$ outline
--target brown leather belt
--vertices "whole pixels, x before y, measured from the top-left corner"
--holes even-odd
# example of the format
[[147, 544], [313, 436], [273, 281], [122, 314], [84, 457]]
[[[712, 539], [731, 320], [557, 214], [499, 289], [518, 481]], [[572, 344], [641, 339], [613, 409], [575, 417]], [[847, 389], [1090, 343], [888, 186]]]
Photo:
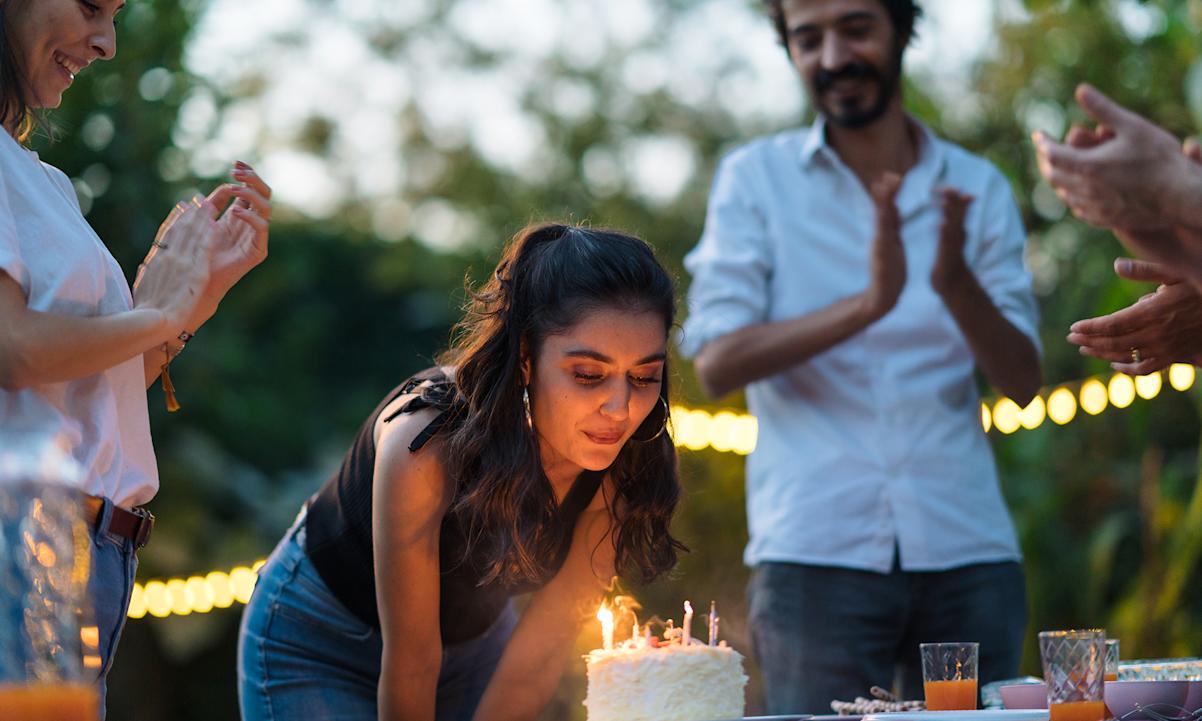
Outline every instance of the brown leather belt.
[[[137, 550], [143, 548], [149, 540], [155, 519], [149, 511], [139, 507], [130, 511], [110, 502], [111, 510], [107, 531], [121, 538], [131, 541]], [[85, 515], [91, 527], [96, 530], [102, 521], [105, 499], [90, 495], [85, 495], [84, 500]]]

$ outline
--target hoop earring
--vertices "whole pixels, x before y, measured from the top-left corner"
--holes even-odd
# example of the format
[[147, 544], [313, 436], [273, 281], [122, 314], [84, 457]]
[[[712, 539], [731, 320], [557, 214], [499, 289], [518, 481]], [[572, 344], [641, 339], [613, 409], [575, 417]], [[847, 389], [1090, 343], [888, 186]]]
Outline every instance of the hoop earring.
[[[653, 410], [630, 438], [631, 440], [644, 443], [656, 440], [663, 435], [667, 428], [669, 417], [669, 411], [667, 403], [663, 396], [658, 396], [659, 405], [658, 410], [661, 417], [657, 424], [652, 419], [657, 410]], [[645, 428], [650, 421], [652, 425], [653, 432], [645, 429]]]
[[529, 428], [533, 429], [533, 422], [528, 391], [528, 387], [523, 386], [523, 390], [522, 399], [526, 423]]

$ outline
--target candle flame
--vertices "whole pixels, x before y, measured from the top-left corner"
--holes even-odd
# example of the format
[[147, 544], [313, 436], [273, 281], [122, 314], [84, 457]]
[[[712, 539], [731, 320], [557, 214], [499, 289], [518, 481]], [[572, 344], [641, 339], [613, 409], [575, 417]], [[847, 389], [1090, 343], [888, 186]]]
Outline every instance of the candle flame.
[[608, 650], [613, 650], [614, 626], [614, 615], [604, 602], [597, 613], [597, 619], [601, 622], [603, 641], [603, 649]]

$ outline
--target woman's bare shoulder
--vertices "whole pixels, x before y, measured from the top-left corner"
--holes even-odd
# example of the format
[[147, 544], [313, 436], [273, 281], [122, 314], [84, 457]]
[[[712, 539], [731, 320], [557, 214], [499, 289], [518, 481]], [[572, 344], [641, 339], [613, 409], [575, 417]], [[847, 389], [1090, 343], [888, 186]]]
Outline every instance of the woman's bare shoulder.
[[443, 412], [434, 406], [398, 413], [401, 408], [416, 397], [416, 392], [399, 397], [385, 407], [376, 422], [374, 432], [376, 455], [374, 477], [376, 492], [382, 496], [391, 496], [393, 492], [403, 488], [410, 502], [434, 504], [444, 507], [449, 503], [449, 488], [442, 462], [443, 437], [436, 432], [416, 449], [410, 449], [414, 442]]

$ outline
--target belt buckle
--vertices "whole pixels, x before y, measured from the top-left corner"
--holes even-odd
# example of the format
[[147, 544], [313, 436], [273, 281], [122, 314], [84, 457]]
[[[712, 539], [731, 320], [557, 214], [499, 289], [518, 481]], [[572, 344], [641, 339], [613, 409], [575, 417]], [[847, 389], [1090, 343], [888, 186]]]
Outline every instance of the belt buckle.
[[139, 517], [133, 540], [136, 549], [140, 550], [146, 546], [149, 540], [155, 520], [154, 515], [146, 509], [141, 507], [135, 507], [132, 512]]

